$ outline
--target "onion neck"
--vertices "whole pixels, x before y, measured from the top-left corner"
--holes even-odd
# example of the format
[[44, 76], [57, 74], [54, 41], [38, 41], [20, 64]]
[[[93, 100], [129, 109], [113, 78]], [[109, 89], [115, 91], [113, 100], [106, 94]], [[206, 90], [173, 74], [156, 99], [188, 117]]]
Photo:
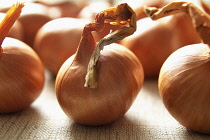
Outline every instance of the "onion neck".
[[83, 62], [89, 62], [89, 59], [91, 55], [92, 54], [94, 49], [95, 49], [96, 43], [92, 34], [92, 31], [96, 31], [97, 32], [101, 31], [104, 27], [105, 26], [94, 22], [92, 23], [90, 23], [85, 26], [82, 33], [81, 39], [79, 45], [79, 46], [76, 53], [75, 60], [85, 63]]
[[116, 7], [108, 9], [104, 11], [103, 11], [97, 15], [94, 23], [93, 24], [93, 25], [102, 26], [104, 27], [104, 24], [107, 23], [115, 25], [125, 25], [129, 22], [129, 26], [125, 26], [109, 34], [102, 39], [97, 43], [96, 47], [91, 56], [88, 66], [87, 73], [85, 79], [85, 87], [94, 88], [98, 87], [97, 86], [97, 78], [96, 65], [98, 60], [100, 56], [100, 52], [104, 47], [105, 46], [121, 40], [128, 36], [132, 34], [136, 31], [136, 15], [134, 11], [132, 10], [130, 6], [125, 3], [121, 4]]
[[90, 31], [85, 27], [82, 34], [80, 42], [78, 48], [76, 52], [75, 60], [80, 62], [84, 62], [88, 61], [87, 58], [89, 58], [91, 55], [95, 47], [95, 43], [96, 44], [92, 34], [91, 31]]

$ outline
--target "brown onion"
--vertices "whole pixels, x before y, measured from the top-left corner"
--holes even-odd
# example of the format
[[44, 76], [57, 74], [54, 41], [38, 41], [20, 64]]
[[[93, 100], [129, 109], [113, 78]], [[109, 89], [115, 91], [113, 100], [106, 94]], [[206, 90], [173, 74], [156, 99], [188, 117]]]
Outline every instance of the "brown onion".
[[48, 13], [48, 8], [45, 6], [41, 4], [35, 3], [26, 3], [24, 7], [20, 17], [19, 16], [19, 20], [22, 25], [24, 34], [24, 38], [23, 41], [27, 44], [33, 48], [34, 40], [36, 34], [41, 27], [46, 23], [52, 19]]
[[[59, 104], [66, 114], [75, 122], [86, 125], [101, 125], [113, 122], [115, 121], [125, 114], [132, 104], [136, 97], [142, 85], [144, 75], [143, 74], [143, 70], [141, 64], [134, 54], [123, 46], [118, 44], [114, 44], [103, 47], [103, 46], [111, 43], [116, 40], [121, 39], [122, 35], [131, 35], [135, 30], [134, 16], [130, 16], [133, 12], [127, 4], [122, 4], [115, 8], [108, 9], [107, 15], [103, 16], [104, 12], [101, 12], [92, 23], [86, 25], [84, 28], [80, 44], [75, 55], [71, 56], [62, 66], [56, 78], [56, 93]], [[131, 23], [130, 27], [125, 27], [121, 30], [117, 30], [100, 41], [95, 49], [96, 43], [90, 31], [100, 31], [103, 27], [107, 17], [117, 24], [119, 22], [124, 19], [121, 16], [125, 18], [131, 18]], [[120, 15], [112, 15], [112, 13], [117, 13]], [[122, 16], [120, 12], [125, 13]], [[100, 51], [99, 51], [100, 48], [104, 48]], [[115, 12], [119, 9], [119, 12]]]
[[[145, 76], [148, 77], [158, 77], [160, 70], [160, 69], [162, 65], [169, 55], [179, 48], [189, 44], [200, 43], [201, 41], [200, 37], [199, 36], [193, 26], [189, 18], [185, 15], [181, 13], [181, 14], [168, 17], [161, 19], [157, 21], [152, 21], [149, 17], [138, 20], [137, 25], [137, 31], [132, 35], [126, 38], [120, 42], [121, 44], [125, 46], [130, 50], [138, 57], [142, 64], [144, 69]], [[176, 28], [176, 30], [173, 29]]]
[[37, 54], [30, 47], [24, 43], [18, 40], [11, 38], [5, 38], [7, 35], [11, 27], [19, 15], [23, 6], [22, 2], [12, 6], [8, 13], [0, 25], [0, 40], [1, 45], [0, 50], [1, 48], [0, 55], [0, 94], [0, 113], [9, 113], [19, 111], [29, 106], [33, 101], [37, 99], [39, 95], [40, 95], [44, 85], [44, 69], [41, 61]]
[[210, 39], [209, 41], [210, 33], [210, 16], [195, 6], [194, 4], [185, 2], [175, 2], [167, 5], [161, 9], [156, 9], [152, 8], [150, 12], [153, 19], [158, 19], [165, 16], [175, 14], [182, 12], [186, 13], [190, 17], [193, 22], [194, 26], [200, 35], [204, 43], [188, 45], [181, 48], [176, 51], [170, 55], [164, 63], [161, 69], [158, 81], [160, 95], [166, 108], [173, 117], [181, 124], [187, 128], [198, 132], [210, 134], [210, 104], [209, 100], [210, 96], [210, 84], [209, 80], [210, 76]]
[[209, 86], [210, 86], [209, 80], [210, 76], [210, 47], [205, 44], [194, 44], [181, 48], [172, 54], [165, 62], [161, 69], [159, 80], [159, 91], [165, 106], [169, 111], [174, 118], [184, 126], [188, 128], [196, 131], [210, 134], [210, 119], [209, 121], [210, 115], [210, 105], [209, 98], [210, 90]]
[[42, 27], [40, 29], [37, 34], [35, 38], [34, 44], [34, 48], [40, 57], [42, 61], [48, 70], [54, 75], [56, 75], [61, 66], [65, 61], [68, 58], [73, 55], [76, 51], [80, 41], [81, 35], [83, 28], [88, 21], [87, 20], [72, 18], [59, 18], [51, 21], [47, 23]]

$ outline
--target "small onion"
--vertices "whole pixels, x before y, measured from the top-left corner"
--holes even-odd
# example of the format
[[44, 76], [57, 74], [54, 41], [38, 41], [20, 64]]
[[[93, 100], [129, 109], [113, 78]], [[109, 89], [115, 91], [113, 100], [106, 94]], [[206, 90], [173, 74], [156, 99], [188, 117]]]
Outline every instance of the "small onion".
[[[83, 32], [80, 44], [76, 53], [76, 54], [67, 59], [60, 69], [57, 76], [55, 85], [56, 89], [56, 95], [59, 103], [64, 112], [75, 122], [85, 125], [104, 125], [115, 121], [124, 115], [128, 110], [137, 96], [142, 85], [144, 76], [141, 64], [137, 57], [130, 51], [123, 46], [116, 44], [106, 45], [99, 53], [100, 57], [97, 60], [97, 64], [92, 69], [92, 60], [94, 60], [95, 55], [94, 51], [98, 55], [98, 46], [95, 48], [96, 43], [90, 31], [99, 31], [104, 24], [103, 22], [103, 18], [109, 15], [112, 10], [118, 10], [117, 8], [109, 9], [106, 16], [100, 16], [103, 12], [98, 15], [95, 21], [85, 26]], [[119, 31], [120, 37], [126, 33], [131, 32], [128, 30], [134, 31], [132, 27], [125, 27], [124, 30]], [[114, 33], [101, 40], [116, 40]], [[122, 6], [126, 11], [128, 6], [129, 5], [124, 4]], [[93, 81], [88, 78], [87, 74], [90, 74], [94, 80]], [[112, 19], [116, 17], [121, 18], [121, 14], [120, 15], [112, 16]], [[127, 11], [130, 15], [133, 11]], [[98, 44], [106, 42], [100, 41]], [[125, 11], [125, 18], [127, 16]], [[91, 83], [87, 83], [88, 80]]]
[[53, 75], [56, 75], [61, 66], [65, 61], [68, 58], [75, 53], [79, 44], [80, 39], [83, 28], [88, 21], [87, 20], [72, 18], [59, 18], [51, 21], [47, 23], [42, 27], [39, 30], [35, 38], [34, 45], [34, 50], [37, 52], [45, 66]]
[[29, 106], [32, 102], [36, 100], [41, 93], [44, 85], [44, 68], [40, 59], [33, 49], [24, 43], [16, 39], [10, 38], [5, 38], [9, 32], [12, 26], [20, 14], [21, 10], [24, 5], [23, 3], [19, 3], [12, 6], [1, 23], [0, 26], [0, 45], [1, 43], [0, 50], [0, 83], [0, 113], [9, 113], [19, 111]]
[[206, 133], [210, 134], [210, 101], [209, 102], [210, 94], [210, 84], [209, 80], [210, 76], [210, 47], [205, 44], [194, 44], [181, 48], [175, 52], [166, 60], [161, 69], [159, 80], [159, 87], [160, 95], [167, 109], [174, 118], [187, 128], [200, 132]]

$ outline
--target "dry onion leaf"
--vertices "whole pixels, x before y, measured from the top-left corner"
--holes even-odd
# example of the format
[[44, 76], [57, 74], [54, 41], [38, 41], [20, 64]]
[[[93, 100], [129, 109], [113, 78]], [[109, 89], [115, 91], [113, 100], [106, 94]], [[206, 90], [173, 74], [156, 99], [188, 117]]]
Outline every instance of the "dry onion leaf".
[[191, 19], [195, 28], [201, 37], [204, 43], [210, 45], [210, 39], [209, 41], [210, 31], [210, 15], [201, 10], [196, 6], [192, 3], [186, 2], [172, 2], [160, 9], [152, 7], [145, 7], [145, 12], [154, 20], [160, 19], [160, 18], [172, 15], [179, 13], [186, 13]]
[[86, 78], [85, 76], [86, 81], [84, 86], [87, 87], [93, 88], [97, 87], [97, 79], [96, 68], [95, 68], [97, 61], [98, 60], [100, 56], [100, 52], [103, 48], [105, 46], [123, 39], [124, 38], [132, 34], [136, 31], [136, 15], [135, 13], [130, 6], [126, 3], [123, 3], [115, 7], [107, 9], [103, 11], [98, 14], [93, 22], [89, 24], [89, 28], [93, 30], [99, 29], [98, 30], [104, 29], [103, 28], [104, 24], [107, 23], [114, 25], [126, 25], [121, 28], [109, 34], [102, 39], [98, 42], [89, 62], [88, 67], [87, 73]]

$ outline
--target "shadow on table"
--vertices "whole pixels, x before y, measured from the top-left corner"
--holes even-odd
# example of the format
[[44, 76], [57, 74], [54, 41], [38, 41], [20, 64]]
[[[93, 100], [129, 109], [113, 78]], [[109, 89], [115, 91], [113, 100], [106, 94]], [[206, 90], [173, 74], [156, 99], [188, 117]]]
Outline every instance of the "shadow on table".
[[[71, 125], [69, 127], [69, 137], [70, 137], [75, 140], [79, 139], [92, 140], [100, 140], [98, 139], [107, 140], [113, 140], [117, 139], [122, 140], [127, 140], [148, 139], [152, 138], [152, 133], [150, 129], [145, 127], [148, 125], [142, 121], [143, 122], [139, 122], [139, 118], [137, 122], [136, 123], [134, 119], [130, 119], [129, 117], [125, 116], [123, 117], [117, 121], [111, 124], [106, 125], [102, 126], [88, 126], [82, 125], [75, 123], [71, 123]], [[155, 131], [154, 128], [153, 131]]]
[[142, 88], [147, 91], [148, 91], [148, 93], [154, 94], [154, 96], [158, 95], [159, 97], [158, 84], [158, 79], [156, 78], [152, 78], [150, 79], [145, 79], [143, 85], [143, 87]]
[[15, 113], [3, 114], [0, 115], [0, 138], [3, 139], [23, 139], [28, 138], [31, 133], [38, 129], [39, 129], [39, 124], [43, 124], [42, 123], [40, 118], [42, 118], [40, 113], [38, 109], [32, 106], [29, 107], [21, 111]]
[[208, 140], [210, 139], [210, 135], [207, 135], [188, 130], [180, 125], [181, 126], [174, 126], [177, 128], [170, 129], [161, 126], [155, 125], [150, 125], [148, 121], [141, 119], [136, 120], [125, 115], [125, 116], [120, 119], [114, 123], [102, 126], [87, 126], [74, 123], [71, 122], [68, 130], [66, 138], [70, 138], [73, 140], [83, 139], [88, 140], [145, 140], [166, 139], [179, 139], [186, 140], [193, 139], [200, 140], [200, 139], [204, 140]]

